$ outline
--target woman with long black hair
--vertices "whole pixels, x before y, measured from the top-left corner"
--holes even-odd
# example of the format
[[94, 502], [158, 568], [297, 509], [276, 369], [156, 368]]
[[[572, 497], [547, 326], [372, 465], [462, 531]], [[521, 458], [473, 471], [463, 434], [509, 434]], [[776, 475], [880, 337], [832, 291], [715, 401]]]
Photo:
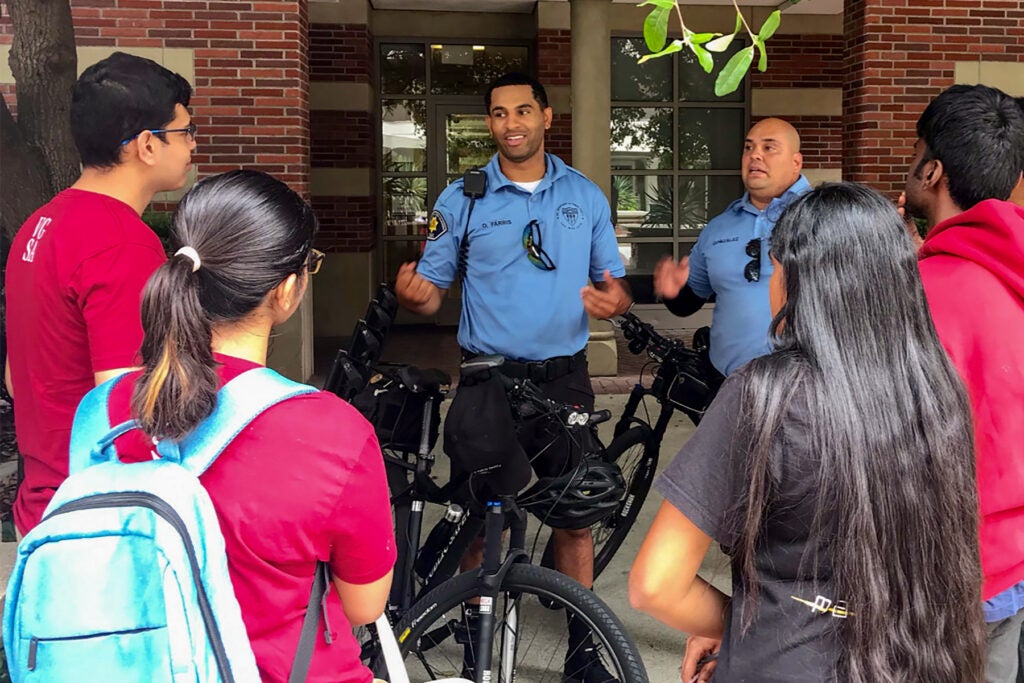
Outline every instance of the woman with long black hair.
[[[851, 681], [859, 683], [968, 683], [981, 681], [985, 640], [981, 614], [977, 499], [970, 413], [965, 391], [937, 338], [920, 283], [914, 250], [895, 208], [876, 192], [855, 184], [825, 184], [796, 201], [779, 220], [770, 242], [773, 353], [755, 360], [729, 378], [699, 428], [655, 485], [666, 496], [629, 576], [632, 605], [690, 635], [683, 664], [683, 680], [772, 683]], [[696, 575], [713, 540], [721, 544], [731, 560], [733, 590], [731, 599]]]
[[[233, 439], [199, 480], [211, 497], [225, 541], [228, 570], [263, 682], [282, 683], [289, 679], [318, 561], [329, 563], [333, 581], [324, 603], [323, 625], [334, 639], [317, 636], [307, 681], [369, 683], [374, 677], [360, 662], [360, 650], [349, 626], [374, 621], [384, 610], [395, 559], [395, 543], [383, 460], [372, 427], [351, 406], [325, 391], [291, 397], [266, 409]], [[239, 170], [203, 179], [183, 198], [176, 211], [172, 235], [173, 256], [153, 274], [143, 293], [143, 371], [125, 377], [112, 390], [108, 404], [112, 425], [134, 417], [142, 426], [114, 442], [122, 461], [150, 460], [154, 439], [182, 440], [213, 410], [220, 387], [244, 372], [265, 366], [272, 330], [293, 316], [324, 255], [311, 248], [317, 223], [310, 206], [284, 183], [262, 172]]]

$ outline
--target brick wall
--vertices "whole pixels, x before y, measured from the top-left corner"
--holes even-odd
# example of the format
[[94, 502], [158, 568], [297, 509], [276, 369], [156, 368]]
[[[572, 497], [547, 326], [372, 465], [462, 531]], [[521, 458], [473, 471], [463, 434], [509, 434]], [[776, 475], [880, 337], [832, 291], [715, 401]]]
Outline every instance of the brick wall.
[[[311, 162], [312, 168], [373, 168], [376, 160], [375, 139], [371, 113], [367, 111], [339, 111], [334, 109], [310, 112], [310, 128], [312, 152]], [[312, 24], [310, 31], [310, 78], [312, 82], [335, 83], [372, 83], [373, 57], [372, 37], [366, 25]], [[333, 252], [362, 252], [374, 250], [377, 240], [377, 205], [375, 197], [345, 196], [315, 196], [313, 203], [320, 221], [320, 231], [317, 238], [319, 248]]]
[[[570, 34], [569, 30], [540, 29], [537, 38], [537, 78], [547, 88], [554, 86], [570, 87], [571, 81], [571, 53]], [[570, 112], [560, 112], [556, 111], [550, 128], [545, 139], [545, 150], [560, 157], [565, 163], [572, 165], [572, 117]]]
[[[194, 160], [200, 177], [244, 166], [271, 172], [302, 194], [308, 194], [309, 139], [307, 54], [308, 50], [307, 3], [303, 0], [244, 3], [227, 0], [71, 0], [77, 45], [117, 48], [186, 48], [193, 51], [195, 74], [191, 107], [199, 132]], [[9, 42], [12, 31], [8, 16], [0, 17], [0, 42]]]
[[970, 0], [940, 0], [908, 6], [907, 0], [847, 0], [844, 21], [845, 40], [844, 123], [844, 178], [868, 183], [893, 195], [903, 186], [914, 140], [916, 121], [930, 100], [954, 82], [954, 61], [973, 62], [981, 58], [994, 61], [1024, 62], [1024, 4], [1015, 0], [987, 0], [983, 3]]
[[[841, 88], [845, 72], [843, 36], [834, 35], [810, 35], [777, 35], [768, 41], [768, 70], [763, 73], [754, 69], [751, 73], [752, 88]], [[838, 115], [828, 116], [786, 115], [781, 117], [790, 122], [800, 133], [805, 167], [815, 169], [838, 168], [842, 166], [842, 117]], [[753, 116], [751, 124], [755, 123], [763, 117]]]

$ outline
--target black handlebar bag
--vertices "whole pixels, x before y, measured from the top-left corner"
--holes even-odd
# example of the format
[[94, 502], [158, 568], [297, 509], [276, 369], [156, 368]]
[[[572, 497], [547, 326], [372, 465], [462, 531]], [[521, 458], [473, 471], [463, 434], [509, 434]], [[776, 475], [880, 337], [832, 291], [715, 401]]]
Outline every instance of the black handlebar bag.
[[515, 495], [529, 483], [532, 473], [528, 458], [517, 437], [516, 428], [504, 385], [496, 373], [488, 372], [486, 376], [460, 381], [444, 424], [444, 450], [452, 460], [452, 478], [461, 475], [469, 475], [469, 484], [473, 497], [479, 500], [488, 495]]

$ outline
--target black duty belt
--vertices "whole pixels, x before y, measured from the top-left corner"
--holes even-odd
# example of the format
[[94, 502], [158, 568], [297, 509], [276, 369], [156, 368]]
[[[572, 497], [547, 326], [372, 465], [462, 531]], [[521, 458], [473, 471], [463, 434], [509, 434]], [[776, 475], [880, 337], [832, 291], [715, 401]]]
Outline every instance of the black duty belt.
[[[580, 368], [587, 365], [586, 350], [584, 349], [571, 356], [562, 356], [554, 357], [541, 361], [533, 361], [525, 362], [506, 359], [499, 369], [502, 374], [515, 379], [528, 379], [534, 382], [550, 382], [570, 374]], [[462, 349], [462, 356], [463, 361], [482, 355]]]

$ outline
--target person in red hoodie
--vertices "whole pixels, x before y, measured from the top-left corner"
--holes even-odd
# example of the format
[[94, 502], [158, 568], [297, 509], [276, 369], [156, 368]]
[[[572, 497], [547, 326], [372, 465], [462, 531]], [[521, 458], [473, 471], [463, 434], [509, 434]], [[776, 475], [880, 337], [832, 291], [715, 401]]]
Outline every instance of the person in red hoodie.
[[929, 229], [919, 252], [920, 273], [939, 338], [967, 386], [973, 410], [980, 512], [980, 550], [984, 578], [982, 594], [988, 638], [986, 681], [1012, 683], [1017, 680], [1024, 615], [1024, 347], [1019, 338], [1024, 329], [1024, 208], [1007, 201], [1020, 179], [1024, 161], [1024, 113], [1011, 97], [991, 87], [957, 85], [946, 90], [931, 102], [917, 123], [917, 138], [906, 184], [906, 209], [911, 216], [926, 218]]

